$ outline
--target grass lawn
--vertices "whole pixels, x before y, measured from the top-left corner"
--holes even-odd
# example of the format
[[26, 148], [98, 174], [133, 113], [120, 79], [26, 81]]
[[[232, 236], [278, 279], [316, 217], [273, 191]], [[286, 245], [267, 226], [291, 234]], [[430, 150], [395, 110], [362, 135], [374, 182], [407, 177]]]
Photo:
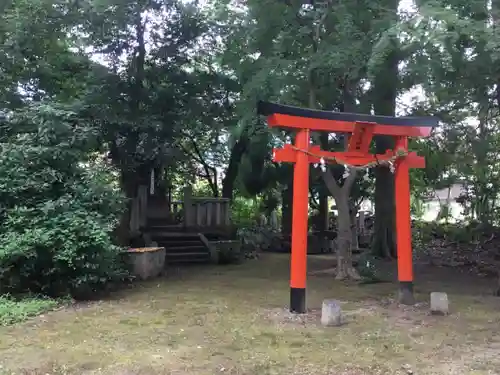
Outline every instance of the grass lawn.
[[[330, 274], [313, 272], [330, 265], [327, 257], [311, 257], [308, 291], [309, 315], [299, 317], [290, 315], [285, 308], [289, 299], [287, 255], [266, 255], [260, 259], [236, 266], [192, 267], [171, 270], [170, 275], [158, 280], [135, 285], [132, 289], [117, 293], [112, 300], [77, 305], [48, 313], [23, 323], [0, 328], [0, 374], [109, 374], [113, 375], [166, 374], [316, 375], [409, 374], [500, 374], [500, 300], [488, 295], [487, 284], [469, 277], [442, 271], [421, 275], [417, 285], [417, 297], [422, 302], [411, 308], [397, 306], [392, 299], [396, 288], [395, 284], [351, 285], [335, 282]], [[348, 323], [342, 327], [324, 328], [318, 323], [321, 303], [326, 297], [342, 300]], [[453, 313], [445, 318], [427, 315], [428, 292], [433, 291], [448, 291]]]

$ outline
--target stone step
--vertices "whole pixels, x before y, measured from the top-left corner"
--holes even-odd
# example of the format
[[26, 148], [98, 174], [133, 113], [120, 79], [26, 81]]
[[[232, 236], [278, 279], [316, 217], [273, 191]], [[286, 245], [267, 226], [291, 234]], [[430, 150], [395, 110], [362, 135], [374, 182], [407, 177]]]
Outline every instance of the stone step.
[[174, 252], [172, 253], [166, 253], [166, 257], [169, 258], [173, 258], [173, 257], [177, 258], [184, 257], [188, 258], [202, 257], [207, 258], [209, 257], [209, 253], [207, 252], [187, 252], [189, 253], [183, 252]]
[[182, 238], [178, 239], [172, 239], [160, 241], [162, 247], [170, 248], [174, 247], [183, 246], [202, 246], [202, 244], [198, 238], [196, 240], [195, 238], [191, 239], [184, 240]]
[[183, 239], [190, 240], [199, 239], [199, 237], [198, 233], [192, 233], [172, 232], [158, 232], [156, 233], [151, 233], [151, 236], [154, 240], [154, 238], [163, 239]]
[[200, 243], [199, 245], [191, 246], [168, 246], [168, 244], [164, 246], [166, 250], [167, 256], [168, 254], [181, 253], [189, 254], [204, 253], [209, 253], [209, 251]]
[[183, 264], [192, 263], [211, 263], [210, 253], [207, 251], [203, 252], [178, 252], [166, 253], [166, 265], [172, 264], [176, 264], [185, 263]]
[[184, 232], [185, 228], [183, 225], [173, 224], [163, 224], [159, 223], [157, 224], [151, 224], [147, 226], [147, 231], [151, 233], [156, 232]]
[[198, 264], [211, 264], [211, 262], [209, 258], [208, 258], [202, 257], [204, 258], [190, 258], [186, 259], [182, 258], [170, 258], [166, 259], [166, 263], [170, 265], [177, 265]]

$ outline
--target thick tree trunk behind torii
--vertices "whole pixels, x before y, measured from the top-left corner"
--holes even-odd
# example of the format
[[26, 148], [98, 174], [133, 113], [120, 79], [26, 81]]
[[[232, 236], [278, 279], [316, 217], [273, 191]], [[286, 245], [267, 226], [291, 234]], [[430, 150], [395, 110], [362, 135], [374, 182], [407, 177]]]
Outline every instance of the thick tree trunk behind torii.
[[250, 141], [247, 135], [245, 133], [236, 141], [232, 148], [228, 165], [225, 172], [225, 176], [222, 182], [222, 197], [227, 199], [233, 200], [234, 186], [238, 176], [239, 169], [244, 153], [247, 151]]
[[[321, 189], [319, 196], [319, 213], [320, 231], [327, 231], [330, 229], [329, 212], [329, 206], [328, 202], [329, 194], [325, 189]], [[328, 133], [321, 133], [319, 137], [320, 144], [323, 149], [328, 149]]]
[[[349, 201], [351, 188], [356, 178], [356, 172], [354, 169], [351, 173], [345, 180], [342, 186], [338, 183], [328, 165], [321, 175], [329, 191], [334, 198], [336, 203], [338, 212], [337, 225], [337, 272], [336, 279], [341, 280], [348, 278], [359, 280], [360, 276], [353, 266], [352, 257], [352, 243], [351, 220], [349, 209]], [[355, 112], [356, 104], [354, 95], [356, 84], [347, 74], [337, 88], [342, 91], [341, 103], [339, 108], [341, 112]], [[316, 90], [319, 86], [315, 68], [309, 70], [308, 78], [309, 90], [309, 108], [316, 109], [319, 103], [316, 94]], [[319, 48], [321, 29], [328, 13], [325, 11], [318, 21], [315, 31], [311, 34], [312, 44], [312, 49], [316, 54]], [[316, 143], [322, 145], [323, 147], [328, 146], [328, 134], [323, 135], [315, 134], [314, 139]]]
[[[352, 170], [350, 175], [346, 178], [342, 186], [338, 183], [328, 165], [321, 175], [330, 193], [334, 197], [336, 204], [338, 213], [337, 222], [337, 269], [336, 280], [343, 280], [348, 278], [356, 280], [360, 279], [358, 272], [353, 266], [352, 255], [352, 242], [351, 219], [349, 207], [349, 201], [351, 188], [356, 178], [357, 170]], [[353, 90], [350, 82], [346, 79], [342, 88], [343, 93], [341, 111], [351, 112], [355, 112], [355, 101], [352, 94]], [[310, 77], [309, 107], [313, 109], [318, 107], [314, 88], [314, 76], [312, 71]], [[314, 137], [316, 143], [319, 143], [323, 148], [328, 146], [328, 134], [322, 136], [316, 133]], [[346, 136], [345, 141], [344, 149], [347, 150], [348, 140]]]
[[[395, 235], [394, 177], [387, 166], [380, 166], [375, 169], [376, 182], [375, 185], [375, 216], [374, 235], [372, 244], [372, 248], [374, 255], [388, 258], [396, 256]], [[390, 50], [387, 55], [375, 78], [373, 93], [373, 102], [375, 114], [394, 116], [396, 108], [396, 100], [399, 84], [398, 66], [400, 59], [400, 53], [397, 40], [391, 40]], [[383, 153], [388, 149], [392, 149], [394, 145], [392, 137], [382, 136], [377, 136], [375, 139], [377, 153]], [[398, 0], [388, 0], [388, 5], [389, 9], [394, 8], [394, 17], [397, 17]]]
[[[395, 234], [395, 226], [394, 177], [387, 166], [380, 166], [375, 169], [376, 182], [375, 180], [375, 218], [372, 248], [373, 254], [385, 258], [389, 258], [396, 257]], [[383, 153], [387, 148], [391, 148], [391, 140], [386, 137], [381, 137], [381, 139], [377, 139], [377, 153]]]
[[323, 174], [324, 181], [335, 200], [338, 212], [337, 223], [337, 268], [336, 279], [339, 280], [349, 279], [360, 280], [359, 274], [353, 265], [352, 252], [352, 241], [351, 218], [349, 207], [350, 190], [356, 178], [356, 172], [354, 169], [351, 173], [345, 180], [343, 186], [339, 186], [337, 182], [328, 167]]
[[352, 249], [359, 249], [359, 230], [356, 215], [357, 217], [358, 210], [353, 203], [350, 208], [350, 214], [351, 236], [352, 240], [351, 245]]

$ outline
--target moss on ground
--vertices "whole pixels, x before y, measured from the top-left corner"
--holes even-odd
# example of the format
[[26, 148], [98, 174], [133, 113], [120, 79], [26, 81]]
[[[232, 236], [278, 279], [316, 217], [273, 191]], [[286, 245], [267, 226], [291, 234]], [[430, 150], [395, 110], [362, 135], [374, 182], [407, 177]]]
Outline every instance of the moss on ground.
[[30, 318], [51, 310], [60, 305], [60, 302], [52, 299], [36, 298], [32, 298], [14, 299], [7, 296], [0, 296], [0, 326], [6, 326], [25, 321]]

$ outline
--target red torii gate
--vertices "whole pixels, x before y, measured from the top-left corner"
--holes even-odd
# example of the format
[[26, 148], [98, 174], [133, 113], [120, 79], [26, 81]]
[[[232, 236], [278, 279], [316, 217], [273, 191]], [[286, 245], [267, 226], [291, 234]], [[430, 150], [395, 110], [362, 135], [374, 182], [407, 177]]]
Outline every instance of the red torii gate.
[[[432, 129], [438, 125], [438, 119], [433, 117], [395, 117], [314, 110], [266, 102], [258, 102], [258, 113], [266, 116], [269, 127], [282, 127], [297, 130], [294, 146], [287, 144], [281, 149], [274, 149], [274, 161], [294, 163], [291, 259], [290, 294], [290, 311], [294, 313], [306, 313], [307, 236], [308, 224], [309, 164], [327, 161], [345, 163], [355, 166], [375, 165], [394, 162], [395, 174], [396, 234], [400, 303], [413, 304], [413, 268], [411, 238], [410, 193], [409, 168], [425, 168], [425, 159], [414, 152], [408, 152], [408, 137], [428, 137]], [[312, 146], [310, 140], [310, 131], [326, 131], [330, 133], [351, 133], [347, 151], [343, 152], [330, 152], [321, 150], [319, 146]], [[395, 148], [379, 155], [369, 154], [369, 147], [374, 135], [385, 135], [395, 137]]]

